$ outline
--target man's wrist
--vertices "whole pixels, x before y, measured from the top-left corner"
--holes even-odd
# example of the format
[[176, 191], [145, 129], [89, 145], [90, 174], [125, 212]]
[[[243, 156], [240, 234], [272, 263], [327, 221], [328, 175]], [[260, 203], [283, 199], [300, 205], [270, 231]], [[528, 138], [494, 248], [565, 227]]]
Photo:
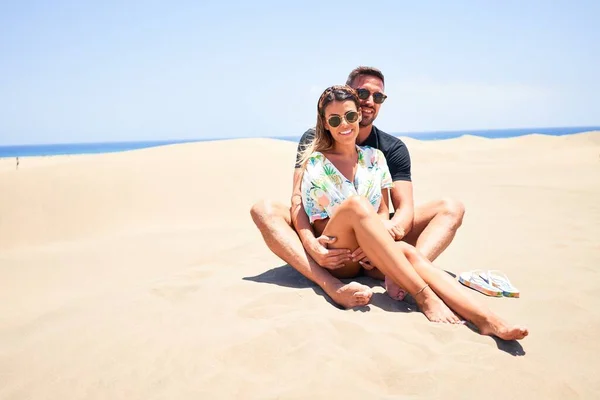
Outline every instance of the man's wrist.
[[299, 237], [303, 245], [306, 247], [312, 244], [316, 239], [312, 230], [308, 229], [300, 229], [298, 232]]
[[411, 224], [398, 219], [399, 220], [392, 219], [391, 221], [394, 227], [398, 228], [398, 229], [402, 230], [404, 235], [408, 234], [411, 228]]
[[398, 228], [402, 230], [404, 236], [406, 236], [409, 232], [412, 226], [412, 224], [411, 223], [407, 223], [401, 222], [397, 224]]

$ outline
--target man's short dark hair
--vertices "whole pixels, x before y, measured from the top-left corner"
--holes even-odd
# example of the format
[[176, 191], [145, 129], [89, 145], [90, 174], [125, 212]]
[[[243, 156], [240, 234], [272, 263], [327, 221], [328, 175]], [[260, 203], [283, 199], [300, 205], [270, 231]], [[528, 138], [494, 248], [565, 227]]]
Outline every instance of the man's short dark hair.
[[360, 66], [352, 70], [347, 79], [346, 84], [352, 87], [355, 80], [358, 76], [363, 75], [379, 78], [382, 82], [385, 87], [385, 82], [383, 73], [378, 69], [374, 67]]

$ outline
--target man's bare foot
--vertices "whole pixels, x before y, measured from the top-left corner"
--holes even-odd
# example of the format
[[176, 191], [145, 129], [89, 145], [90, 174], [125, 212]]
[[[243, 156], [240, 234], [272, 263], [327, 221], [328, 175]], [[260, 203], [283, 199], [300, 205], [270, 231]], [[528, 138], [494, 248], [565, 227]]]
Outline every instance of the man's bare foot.
[[405, 297], [407, 293], [406, 291], [397, 284], [391, 279], [386, 276], [385, 279], [385, 288], [387, 293], [391, 298], [395, 300], [402, 301]]
[[373, 294], [370, 288], [357, 282], [351, 282], [347, 284], [342, 284], [338, 287], [334, 289], [330, 296], [337, 304], [347, 309], [368, 304]]
[[415, 296], [413, 296], [419, 308], [431, 322], [458, 324], [464, 323], [454, 312], [452, 312], [449, 308], [435, 293], [431, 288], [427, 287], [424, 291]]
[[529, 332], [527, 328], [514, 325], [510, 325], [495, 315], [491, 315], [481, 323], [474, 322], [481, 334], [485, 335], [496, 336], [504, 340], [520, 340], [527, 336]]

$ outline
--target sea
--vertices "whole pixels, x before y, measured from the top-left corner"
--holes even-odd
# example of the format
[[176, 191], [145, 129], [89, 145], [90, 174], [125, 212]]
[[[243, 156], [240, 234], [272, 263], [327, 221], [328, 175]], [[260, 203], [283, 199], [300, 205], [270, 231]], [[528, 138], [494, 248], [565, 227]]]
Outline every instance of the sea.
[[[237, 139], [234, 137], [227, 138], [214, 138], [179, 140], [142, 141], [120, 142], [75, 143], [37, 144], [0, 146], [0, 158], [15, 157], [42, 156], [112, 153], [182, 143]], [[413, 138], [421, 140], [440, 140], [456, 138], [466, 135], [478, 136], [491, 139], [516, 137], [531, 134], [542, 134], [554, 136], [559, 136], [591, 131], [600, 130], [600, 126], [585, 126], [583, 127], [519, 128], [513, 129], [478, 130], [448, 131], [406, 132], [388, 132], [393, 135]], [[269, 138], [296, 142], [300, 139], [300, 135], [296, 136], [274, 136]]]

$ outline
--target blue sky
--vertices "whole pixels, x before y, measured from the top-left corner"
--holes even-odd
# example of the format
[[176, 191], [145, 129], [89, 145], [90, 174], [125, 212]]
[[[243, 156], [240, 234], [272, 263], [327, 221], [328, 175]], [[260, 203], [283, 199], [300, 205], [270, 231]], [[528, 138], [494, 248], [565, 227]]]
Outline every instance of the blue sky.
[[387, 98], [376, 124], [387, 132], [600, 125], [600, 1], [362, 1], [222, 1], [209, 3], [194, 1], [115, 1], [79, 2], [73, 1], [0, 1], [0, 144], [15, 144], [299, 135], [315, 122], [317, 98], [325, 87], [344, 82], [349, 71], [359, 65], [373, 65], [385, 72]]

